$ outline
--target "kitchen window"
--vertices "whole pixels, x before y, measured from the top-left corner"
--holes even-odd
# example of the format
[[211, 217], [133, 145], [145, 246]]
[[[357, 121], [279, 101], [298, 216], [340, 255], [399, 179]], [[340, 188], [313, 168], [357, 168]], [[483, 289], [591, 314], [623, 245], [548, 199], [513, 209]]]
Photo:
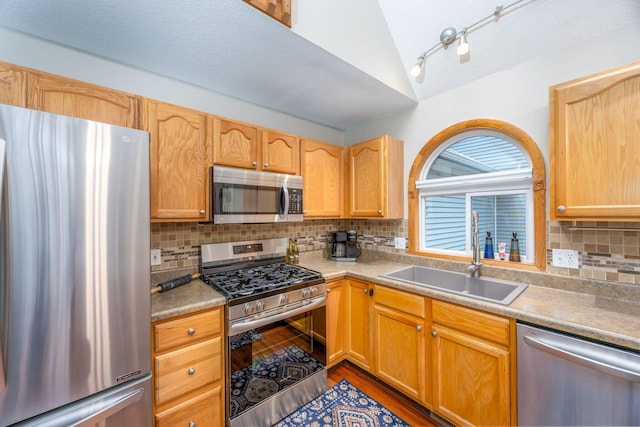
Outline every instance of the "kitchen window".
[[499, 262], [498, 249], [500, 241], [506, 243], [507, 259], [513, 233], [517, 233], [522, 264], [526, 268], [533, 266], [544, 270], [546, 247], [544, 196], [544, 164], [537, 145], [522, 131], [502, 122], [491, 120], [478, 120], [462, 123], [446, 129], [427, 143], [414, 163], [410, 178], [410, 205], [409, 218], [410, 236], [414, 236], [410, 249], [410, 253], [453, 259], [469, 259], [471, 255], [471, 233], [470, 218], [472, 210], [479, 213], [479, 235], [482, 248], [489, 231], [493, 240], [495, 261], [483, 260], [487, 264]]

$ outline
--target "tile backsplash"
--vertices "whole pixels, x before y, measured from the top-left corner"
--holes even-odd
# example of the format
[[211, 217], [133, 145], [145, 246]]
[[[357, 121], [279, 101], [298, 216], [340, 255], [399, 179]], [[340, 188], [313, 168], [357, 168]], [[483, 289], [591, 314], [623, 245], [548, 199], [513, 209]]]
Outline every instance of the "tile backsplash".
[[[189, 267], [198, 267], [200, 260], [200, 244], [283, 237], [297, 238], [301, 252], [323, 250], [328, 252], [330, 233], [338, 230], [357, 229], [361, 248], [404, 255], [405, 250], [394, 248], [394, 237], [408, 237], [407, 220], [386, 220], [340, 219], [336, 220], [313, 220], [297, 223], [217, 225], [190, 223], [155, 223], [151, 225], [153, 249], [161, 249], [162, 265], [152, 267], [153, 272]], [[547, 273], [553, 275], [640, 285], [640, 223], [565, 222], [547, 221]], [[551, 265], [552, 249], [567, 249], [578, 250], [580, 269], [557, 268]]]

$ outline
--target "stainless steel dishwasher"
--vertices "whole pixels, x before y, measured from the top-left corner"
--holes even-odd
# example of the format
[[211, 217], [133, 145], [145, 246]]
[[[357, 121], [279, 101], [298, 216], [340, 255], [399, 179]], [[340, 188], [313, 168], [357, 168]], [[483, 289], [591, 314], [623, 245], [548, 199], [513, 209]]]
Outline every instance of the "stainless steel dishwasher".
[[523, 426], [588, 426], [640, 425], [640, 354], [633, 352], [596, 343], [576, 337], [523, 324], [517, 324], [518, 356], [518, 425]]

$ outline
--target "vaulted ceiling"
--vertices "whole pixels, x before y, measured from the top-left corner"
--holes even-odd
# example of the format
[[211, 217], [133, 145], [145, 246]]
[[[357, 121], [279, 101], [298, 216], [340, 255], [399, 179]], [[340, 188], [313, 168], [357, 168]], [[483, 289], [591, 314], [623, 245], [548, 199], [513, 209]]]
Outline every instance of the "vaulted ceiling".
[[[450, 26], [459, 30], [492, 14], [497, 6], [495, 0], [342, 0], [326, 0], [321, 3], [293, 0], [293, 25], [290, 30], [240, 0], [194, 0], [179, 2], [168, 0], [2, 0], [0, 4], [0, 26], [28, 34], [137, 68], [166, 76], [337, 129], [346, 130], [368, 121], [412, 106], [425, 99], [534, 58], [549, 50], [564, 49], [625, 26], [640, 22], [640, 0], [524, 0], [469, 34], [470, 56], [461, 61], [454, 46], [447, 49], [439, 48], [427, 58], [424, 80], [418, 83], [408, 73], [419, 55], [438, 43], [441, 31]], [[335, 7], [335, 15], [318, 16], [317, 10], [307, 11], [312, 3]], [[323, 42], [313, 35], [333, 32], [345, 42]], [[320, 30], [304, 26], [313, 19], [322, 20]], [[381, 36], [387, 37], [391, 47], [374, 45]], [[361, 21], [379, 15], [383, 21], [367, 25]], [[342, 44], [353, 48], [347, 53]]]

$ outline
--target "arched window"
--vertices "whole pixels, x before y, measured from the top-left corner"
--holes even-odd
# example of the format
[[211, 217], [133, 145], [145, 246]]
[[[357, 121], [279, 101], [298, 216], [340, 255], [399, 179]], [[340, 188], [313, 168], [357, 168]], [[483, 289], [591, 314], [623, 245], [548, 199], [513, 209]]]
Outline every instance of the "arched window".
[[506, 242], [507, 257], [512, 236], [517, 233], [522, 263], [508, 263], [509, 267], [545, 270], [546, 264], [546, 244], [544, 179], [545, 175], [543, 159], [535, 142], [523, 131], [509, 124], [495, 120], [483, 119], [460, 123], [446, 129], [427, 142], [415, 160], [409, 176], [409, 219], [410, 253], [466, 261], [471, 255], [471, 235], [470, 218], [472, 210], [479, 213], [480, 245], [484, 244], [486, 233], [490, 232], [494, 243], [495, 260], [483, 259], [484, 264], [507, 266], [498, 256], [499, 242]]

